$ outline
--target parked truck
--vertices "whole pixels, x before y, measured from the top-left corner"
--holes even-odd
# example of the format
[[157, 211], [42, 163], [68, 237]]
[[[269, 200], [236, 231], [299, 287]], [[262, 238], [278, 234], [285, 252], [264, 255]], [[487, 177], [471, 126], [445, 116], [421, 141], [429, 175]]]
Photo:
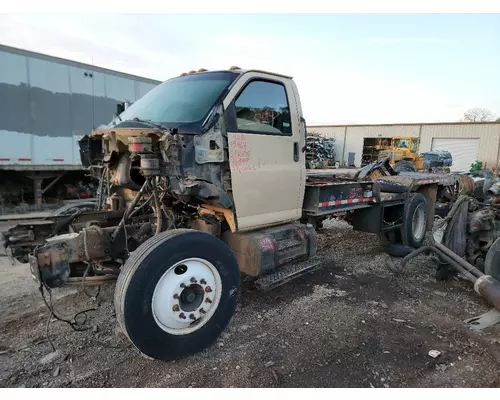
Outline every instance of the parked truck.
[[115, 308], [119, 324], [135, 347], [143, 354], [154, 359], [170, 360], [185, 357], [204, 349], [214, 342], [232, 319], [240, 292], [240, 275], [253, 277], [257, 288], [268, 290], [321, 266], [321, 254], [317, 254], [317, 226], [326, 218], [342, 213], [356, 230], [378, 234], [384, 242], [401, 243], [414, 248], [420, 247], [433, 222], [435, 204], [440, 192], [453, 189], [454, 181], [451, 175], [412, 173], [395, 174], [387, 158], [359, 169], [306, 170], [306, 127], [298, 90], [291, 76], [234, 67], [229, 70], [190, 72], [162, 83], [120, 114], [105, 129], [97, 129], [80, 141], [82, 163], [100, 179], [96, 210], [83, 209], [48, 218], [38, 223], [23, 223], [9, 230], [5, 239], [10, 252], [16, 258], [29, 260], [32, 275], [43, 291], [69, 284], [99, 284], [116, 279]]

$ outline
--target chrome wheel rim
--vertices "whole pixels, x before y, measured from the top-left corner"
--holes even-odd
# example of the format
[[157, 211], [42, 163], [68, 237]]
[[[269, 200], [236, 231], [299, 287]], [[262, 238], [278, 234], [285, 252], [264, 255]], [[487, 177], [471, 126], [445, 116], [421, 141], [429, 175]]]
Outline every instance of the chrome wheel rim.
[[201, 258], [189, 258], [175, 264], [164, 273], [157, 283], [153, 294], [151, 307], [155, 321], [159, 327], [168, 333], [175, 335], [185, 335], [196, 331], [206, 324], [214, 314], [219, 304], [222, 290], [222, 284], [220, 274], [213, 264]]

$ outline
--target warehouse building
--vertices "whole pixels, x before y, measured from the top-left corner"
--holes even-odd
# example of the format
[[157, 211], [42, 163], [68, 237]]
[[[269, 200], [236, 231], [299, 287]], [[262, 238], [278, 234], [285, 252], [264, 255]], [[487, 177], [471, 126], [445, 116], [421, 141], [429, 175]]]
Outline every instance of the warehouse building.
[[342, 166], [352, 166], [359, 167], [369, 162], [370, 152], [373, 158], [376, 152], [374, 144], [389, 140], [397, 136], [407, 136], [417, 138], [419, 143], [418, 152], [421, 153], [435, 150], [448, 151], [452, 154], [453, 162], [452, 171], [469, 171], [471, 164], [481, 160], [484, 168], [491, 169], [495, 168], [500, 158], [500, 122], [462, 123], [463, 122], [450, 123], [393, 124], [377, 125], [356, 125], [308, 126], [308, 132], [336, 139], [335, 144], [336, 161], [339, 161]]

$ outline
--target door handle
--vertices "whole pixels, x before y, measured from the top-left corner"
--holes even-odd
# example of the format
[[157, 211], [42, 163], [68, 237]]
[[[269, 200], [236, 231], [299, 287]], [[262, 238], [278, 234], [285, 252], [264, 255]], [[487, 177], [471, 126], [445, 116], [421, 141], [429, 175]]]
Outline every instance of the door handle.
[[299, 144], [298, 142], [294, 142], [293, 145], [293, 158], [295, 162], [298, 162], [299, 160]]

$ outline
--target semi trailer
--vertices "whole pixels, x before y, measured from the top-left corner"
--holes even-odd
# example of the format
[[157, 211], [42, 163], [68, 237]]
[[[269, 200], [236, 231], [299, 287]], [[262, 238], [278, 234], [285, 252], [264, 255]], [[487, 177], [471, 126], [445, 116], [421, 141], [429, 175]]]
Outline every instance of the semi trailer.
[[11, 206], [33, 199], [36, 209], [48, 203], [50, 198], [65, 197], [78, 197], [65, 192], [65, 184], [71, 185], [86, 178], [79, 154], [78, 140], [95, 128], [108, 123], [118, 107], [127, 102], [134, 102], [161, 82], [104, 68], [3, 45], [0, 45], [0, 131], [2, 142], [0, 149], [0, 205], [8, 210]]

